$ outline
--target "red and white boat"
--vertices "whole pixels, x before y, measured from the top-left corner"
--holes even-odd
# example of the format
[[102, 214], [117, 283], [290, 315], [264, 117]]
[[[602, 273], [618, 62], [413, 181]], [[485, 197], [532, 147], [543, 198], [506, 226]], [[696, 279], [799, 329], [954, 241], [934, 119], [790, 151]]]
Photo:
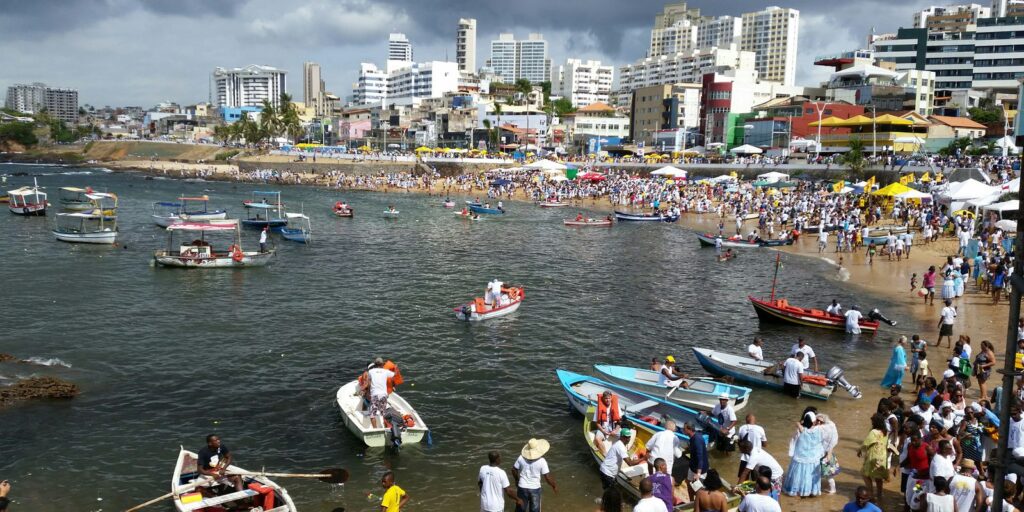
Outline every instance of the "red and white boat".
[[335, 203], [332, 209], [334, 214], [339, 217], [354, 217], [354, 209], [343, 201], [339, 201]]
[[609, 219], [596, 219], [589, 218], [580, 220], [575, 219], [571, 220], [563, 220], [563, 224], [566, 226], [579, 227], [610, 227], [613, 225], [613, 221]]
[[27, 216], [45, 216], [48, 205], [46, 193], [42, 191], [35, 181], [32, 187], [23, 187], [13, 190], [8, 191], [9, 203], [9, 210], [12, 214]]
[[570, 206], [569, 203], [566, 203], [558, 201], [543, 201], [538, 203], [538, 206], [544, 208], [552, 208], [565, 207]]
[[467, 303], [454, 309], [457, 319], [467, 321], [479, 321], [486, 320], [503, 316], [513, 313], [518, 309], [525, 297], [525, 288], [521, 287], [502, 287], [502, 294], [501, 305], [494, 307], [486, 305], [484, 297], [476, 297], [473, 302]]

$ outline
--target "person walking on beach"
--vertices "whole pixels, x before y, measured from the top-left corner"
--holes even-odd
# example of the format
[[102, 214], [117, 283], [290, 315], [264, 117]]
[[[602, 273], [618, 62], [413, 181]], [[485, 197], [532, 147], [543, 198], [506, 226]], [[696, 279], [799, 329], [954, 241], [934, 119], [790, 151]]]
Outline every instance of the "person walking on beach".
[[520, 455], [514, 464], [512, 470], [513, 476], [517, 482], [517, 496], [520, 500], [515, 511], [520, 512], [541, 512], [541, 477], [551, 486], [553, 492], [557, 494], [557, 486], [551, 475], [546, 461], [543, 456], [551, 447], [545, 439], [530, 439], [523, 448]]
[[935, 345], [937, 347], [941, 345], [942, 336], [947, 338], [947, 346], [951, 348], [952, 344], [953, 327], [957, 316], [957, 312], [956, 308], [952, 306], [952, 299], [945, 299], [944, 302], [945, 305], [941, 311], [938, 323], [939, 332], [937, 341]]
[[880, 500], [882, 496], [883, 481], [889, 478], [888, 462], [888, 437], [886, 433], [885, 417], [875, 413], [871, 418], [872, 428], [858, 450], [857, 455], [864, 458], [861, 470], [865, 486], [875, 490], [871, 499]]
[[936, 270], [935, 266], [930, 266], [927, 272], [923, 276], [922, 281], [922, 285], [925, 289], [927, 293], [924, 296], [924, 303], [927, 305], [934, 305], [936, 278]]
[[902, 385], [902, 380], [907, 367], [906, 353], [904, 346], [906, 342], [906, 336], [901, 336], [896, 340], [890, 360], [888, 369], [881, 383], [881, 387], [890, 387], [894, 385]]
[[804, 357], [804, 353], [799, 351], [784, 361], [782, 369], [783, 373], [783, 391], [784, 393], [799, 399], [801, 388], [801, 379], [804, 372], [804, 365], [802, 361]]
[[400, 512], [401, 508], [405, 506], [411, 497], [401, 488], [395, 484], [394, 475], [393, 471], [386, 471], [382, 477], [381, 484], [385, 491], [381, 503], [381, 512]]
[[521, 506], [523, 501], [518, 498], [515, 491], [511, 486], [505, 471], [500, 468], [501, 461], [500, 452], [492, 451], [488, 453], [489, 464], [481, 466], [478, 477], [478, 486], [480, 493], [481, 512], [504, 512], [506, 496]]

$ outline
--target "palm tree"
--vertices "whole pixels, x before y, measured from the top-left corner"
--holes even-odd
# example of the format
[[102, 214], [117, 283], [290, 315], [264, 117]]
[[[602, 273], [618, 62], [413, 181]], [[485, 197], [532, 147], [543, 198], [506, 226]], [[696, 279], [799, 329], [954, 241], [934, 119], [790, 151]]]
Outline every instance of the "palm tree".
[[849, 169], [847, 176], [849, 180], [859, 180], [863, 178], [864, 171], [867, 165], [866, 161], [863, 154], [863, 142], [858, 138], [851, 138], [849, 142], [850, 150], [843, 154], [840, 158], [840, 163], [847, 165]]
[[500, 152], [501, 150], [500, 144], [501, 140], [501, 119], [502, 109], [501, 104], [495, 101], [494, 106], [494, 110], [496, 117], [497, 131], [496, 140], [497, 148]]
[[260, 126], [249, 117], [248, 113], [243, 112], [242, 116], [232, 126], [235, 136], [245, 140], [246, 145], [256, 145], [260, 142], [262, 133]]
[[490, 119], [484, 119], [483, 124], [485, 127], [487, 134], [487, 148], [489, 152], [492, 149], [490, 144], [492, 139], [492, 128], [491, 130], [492, 125]]
[[280, 122], [280, 126], [288, 137], [294, 142], [303, 134], [302, 122], [300, 118], [297, 110], [292, 102], [292, 96], [286, 93], [281, 93], [279, 100], [278, 113]]
[[280, 133], [281, 125], [281, 121], [279, 112], [275, 107], [268, 99], [264, 99], [262, 103], [262, 110], [260, 115], [259, 126], [261, 134], [261, 139], [272, 139]]

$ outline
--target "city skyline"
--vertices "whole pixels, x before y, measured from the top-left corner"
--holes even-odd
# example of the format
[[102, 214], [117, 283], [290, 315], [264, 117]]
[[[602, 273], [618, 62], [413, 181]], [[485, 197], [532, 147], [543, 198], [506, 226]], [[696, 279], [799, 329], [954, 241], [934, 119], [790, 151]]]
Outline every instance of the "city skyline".
[[[0, 17], [6, 51], [5, 65], [0, 67], [0, 87], [40, 81], [78, 89], [81, 103], [96, 105], [152, 105], [164, 100], [191, 104], [209, 99], [209, 71], [215, 67], [240, 67], [257, 64], [283, 68], [292, 78], [287, 89], [297, 101], [302, 98], [302, 62], [318, 61], [328, 90], [341, 97], [349, 95], [361, 62], [385, 63], [389, 32], [405, 33], [416, 51], [415, 60], [456, 60], [455, 37], [459, 18], [477, 18], [477, 48], [486, 48], [501, 32], [544, 34], [552, 62], [564, 62], [565, 58], [594, 59], [617, 68], [646, 55], [653, 19], [669, 1], [643, 1], [626, 10], [609, 2], [606, 10], [597, 2], [586, 12], [576, 12], [571, 7], [528, 0], [522, 9], [506, 10], [499, 4], [444, 2], [444, 7], [394, 0], [373, 3], [357, 0], [304, 0], [285, 12], [268, 0], [163, 3], [139, 0], [115, 7], [93, 0], [43, 1], [29, 5], [11, 4]], [[813, 59], [817, 55], [865, 47], [868, 31], [894, 32], [897, 28], [911, 26], [914, 12], [943, 2], [917, 1], [905, 6], [872, 0], [838, 6], [822, 5], [806, 0], [783, 2], [701, 1], [687, 2], [707, 16], [736, 15], [772, 5], [801, 10], [796, 84], [813, 85], [828, 76], [828, 69], [815, 69]], [[138, 30], [146, 26], [174, 27], [162, 32]], [[477, 55], [477, 66], [482, 66], [485, 55]]]

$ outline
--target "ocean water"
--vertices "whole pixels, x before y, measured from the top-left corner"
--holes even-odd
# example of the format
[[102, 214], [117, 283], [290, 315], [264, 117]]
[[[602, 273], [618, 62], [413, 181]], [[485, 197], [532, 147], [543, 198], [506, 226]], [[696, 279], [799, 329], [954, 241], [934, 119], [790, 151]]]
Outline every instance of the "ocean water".
[[[167, 492], [179, 445], [198, 450], [208, 433], [218, 433], [243, 468], [307, 473], [330, 467], [347, 467], [353, 478], [343, 486], [282, 478], [301, 510], [380, 510], [367, 494], [380, 495], [379, 475], [393, 469], [416, 510], [478, 510], [476, 475], [489, 450], [501, 450], [508, 468], [527, 439], [538, 436], [552, 442], [547, 458], [561, 491], [556, 495], [545, 489], [545, 505], [553, 510], [590, 510], [601, 490], [597, 470], [554, 374], [556, 367], [589, 374], [598, 363], [645, 366], [651, 358], [672, 354], [694, 374], [703, 374], [690, 353], [691, 346], [709, 346], [743, 352], [753, 335], [765, 336], [767, 356], [782, 356], [801, 333], [810, 339], [824, 368], [838, 364], [862, 387], [875, 386], [889, 354], [887, 348], [832, 332], [760, 325], [745, 296], [769, 294], [775, 251], [746, 251], [735, 261], [720, 263], [684, 227], [665, 224], [622, 224], [610, 229], [568, 229], [560, 223], [577, 212], [512, 202], [507, 215], [470, 223], [440, 207], [441, 198], [401, 193], [342, 192], [304, 187], [282, 188], [288, 208], [311, 216], [315, 241], [307, 247], [273, 237], [280, 254], [270, 267], [239, 270], [177, 270], [152, 267], [152, 252], [166, 245], [166, 234], [150, 220], [152, 202], [205, 193], [232, 217], [244, 215], [241, 201], [273, 186], [214, 182], [192, 183], [86, 169], [0, 164], [9, 189], [30, 183], [34, 176], [56, 204], [58, 186], [88, 186], [120, 195], [119, 244], [115, 248], [58, 243], [49, 231], [53, 218], [24, 218], [0, 212], [0, 279], [5, 291], [0, 351], [42, 364], [0, 364], [0, 386], [29, 375], [54, 375], [80, 384], [83, 394], [70, 401], [25, 403], [0, 410], [0, 478], [12, 480], [20, 511], [118, 511]], [[434, 445], [406, 446], [397, 454], [364, 447], [344, 426], [333, 395], [378, 355], [399, 363], [407, 382], [400, 390], [430, 426]], [[792, 303], [824, 306], [833, 298], [868, 308], [886, 304], [851, 295], [826, 262], [784, 255], [779, 289]], [[477, 325], [456, 322], [451, 308], [481, 293], [493, 278], [526, 286], [526, 302], [515, 315]], [[804, 404], [758, 389], [748, 410], [757, 412], [780, 452]], [[841, 390], [833, 401], [812, 404], [841, 416], [853, 401]], [[343, 198], [357, 210], [353, 219], [334, 218], [329, 207]], [[391, 203], [402, 212], [398, 220], [384, 220], [380, 212]], [[256, 245], [257, 231], [245, 231], [243, 246]], [[736, 461], [728, 460], [723, 475], [733, 475]], [[885, 312], [900, 319], [899, 308]]]

